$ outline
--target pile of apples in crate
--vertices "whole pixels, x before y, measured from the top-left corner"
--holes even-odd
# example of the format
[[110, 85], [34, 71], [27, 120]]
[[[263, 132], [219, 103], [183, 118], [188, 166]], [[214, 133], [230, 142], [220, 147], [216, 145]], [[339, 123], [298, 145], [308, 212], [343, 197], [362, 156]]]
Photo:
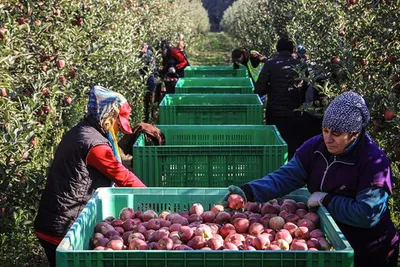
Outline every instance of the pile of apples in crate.
[[126, 207], [120, 211], [119, 218], [109, 217], [97, 224], [90, 242], [93, 250], [305, 250], [314, 251], [331, 249], [331, 245], [322, 230], [318, 229], [319, 223], [319, 217], [316, 213], [309, 211], [306, 204], [302, 202], [297, 202], [291, 199], [275, 200], [262, 204], [251, 202], [244, 203], [242, 196], [232, 194], [228, 199], [228, 205], [232, 210], [227, 211], [220, 205], [213, 205], [209, 211], [205, 211], [202, 205], [198, 203], [193, 204], [188, 211], [180, 213], [170, 213], [165, 211], [159, 214], [152, 210], [140, 211], [135, 211], [131, 208]]

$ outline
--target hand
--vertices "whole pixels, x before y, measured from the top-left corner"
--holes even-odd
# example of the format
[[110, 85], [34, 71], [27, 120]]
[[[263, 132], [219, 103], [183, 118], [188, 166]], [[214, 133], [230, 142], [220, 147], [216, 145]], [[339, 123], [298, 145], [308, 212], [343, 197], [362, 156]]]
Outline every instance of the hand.
[[314, 192], [309, 198], [307, 202], [307, 206], [310, 208], [315, 207], [322, 206], [322, 201], [327, 194], [328, 193], [322, 192]]
[[247, 199], [245, 194], [243, 190], [239, 187], [234, 185], [230, 185], [228, 188], [228, 192], [227, 193], [222, 200], [221, 204], [225, 207], [223, 208], [230, 208], [228, 207], [228, 203], [227, 201], [230, 195], [233, 194], [237, 194], [243, 197], [244, 201], [247, 202]]

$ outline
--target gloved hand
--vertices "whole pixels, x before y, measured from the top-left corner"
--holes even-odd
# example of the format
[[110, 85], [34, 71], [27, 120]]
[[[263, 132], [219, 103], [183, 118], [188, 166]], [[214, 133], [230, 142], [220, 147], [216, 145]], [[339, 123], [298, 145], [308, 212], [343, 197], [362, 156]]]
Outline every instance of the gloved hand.
[[239, 187], [234, 185], [230, 185], [228, 188], [228, 192], [227, 193], [222, 200], [221, 203], [224, 207], [225, 208], [229, 208], [227, 200], [231, 194], [237, 194], [243, 197], [244, 201], [247, 202], [247, 199], [245, 194], [243, 190]]
[[322, 192], [314, 192], [309, 198], [307, 202], [307, 206], [310, 208], [315, 207], [322, 206], [322, 201], [327, 194], [328, 193]]

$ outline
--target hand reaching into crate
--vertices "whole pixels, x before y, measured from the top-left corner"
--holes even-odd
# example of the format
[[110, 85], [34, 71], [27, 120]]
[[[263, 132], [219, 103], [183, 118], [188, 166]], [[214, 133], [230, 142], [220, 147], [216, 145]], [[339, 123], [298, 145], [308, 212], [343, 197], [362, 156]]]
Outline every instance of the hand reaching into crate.
[[228, 188], [228, 192], [224, 197], [222, 200], [222, 205], [223, 205], [225, 209], [229, 208], [233, 210], [238, 210], [242, 208], [245, 204], [247, 200], [245, 193], [240, 187], [234, 185], [230, 185]]

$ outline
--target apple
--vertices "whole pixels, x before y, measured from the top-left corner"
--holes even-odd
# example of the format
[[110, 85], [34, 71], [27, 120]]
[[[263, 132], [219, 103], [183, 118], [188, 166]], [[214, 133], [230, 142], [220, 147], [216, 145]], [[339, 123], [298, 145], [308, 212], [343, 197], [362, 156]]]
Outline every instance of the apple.
[[258, 250], [265, 250], [270, 244], [270, 239], [268, 234], [261, 234], [257, 236], [253, 239], [253, 246]]
[[248, 229], [248, 233], [251, 235], [256, 236], [260, 234], [264, 231], [264, 226], [260, 223], [256, 223], [258, 222], [251, 224]]
[[385, 121], [387, 121], [391, 120], [395, 117], [395, 113], [391, 110], [388, 110], [388, 109], [384, 111], [384, 117]]
[[222, 237], [222, 238], [226, 238], [226, 236], [228, 236], [230, 234], [236, 233], [236, 229], [235, 226], [229, 223], [227, 223], [223, 225], [220, 230], [219, 233]]
[[336, 64], [340, 62], [340, 58], [336, 56], [335, 56], [331, 58], [331, 63], [332, 63]]
[[246, 233], [249, 227], [249, 220], [244, 218], [236, 218], [233, 222], [233, 224], [235, 228], [237, 233]]
[[207, 240], [204, 237], [200, 236], [195, 236], [187, 242], [187, 244], [188, 246], [193, 248], [194, 249], [200, 249], [206, 246], [207, 242], [206, 244]]
[[267, 203], [264, 204], [261, 209], [261, 215], [263, 215], [263, 216], [267, 214], [277, 214], [279, 213], [279, 209], [275, 206], [272, 204], [267, 202]]
[[213, 250], [219, 250], [224, 244], [223, 240], [218, 238], [213, 237], [209, 239], [208, 239], [206, 243], [208, 247], [212, 249]]
[[258, 213], [260, 209], [259, 208], [259, 204], [255, 202], [247, 202], [244, 206], [244, 210], [246, 211], [250, 211], [256, 213]]
[[48, 66], [46, 65], [42, 65], [41, 68], [42, 71], [47, 72], [48, 68]]
[[213, 234], [211, 229], [208, 225], [202, 224], [201, 224], [195, 229], [194, 234], [196, 236], [201, 236], [206, 240], [212, 238]]
[[183, 242], [186, 242], [190, 240], [194, 235], [194, 231], [191, 227], [187, 226], [183, 226], [178, 230], [178, 234], [180, 238]]
[[244, 205], [244, 198], [241, 196], [237, 194], [230, 194], [227, 201], [228, 203], [228, 207], [234, 210], [238, 210], [242, 208]]
[[295, 237], [301, 239], [308, 240], [310, 237], [310, 232], [309, 228], [308, 228], [304, 226], [300, 226], [295, 230], [294, 235]]
[[23, 25], [23, 24], [27, 23], [27, 19], [23, 17], [21, 17], [17, 19], [17, 21], [19, 25]]
[[291, 251], [292, 250], [301, 250], [303, 251], [308, 250], [307, 242], [305, 240], [301, 239], [294, 239], [290, 246]]
[[217, 204], [213, 206], [212, 206], [210, 210], [214, 213], [217, 214], [222, 211], [224, 211], [224, 207], [221, 205]]
[[49, 113], [51, 110], [50, 106], [48, 105], [44, 105], [42, 109], [45, 113]]
[[282, 239], [279, 239], [274, 241], [270, 244], [278, 246], [281, 250], [289, 250], [290, 246], [288, 242], [286, 240]]
[[310, 232], [316, 228], [313, 222], [308, 219], [302, 219], [300, 220], [299, 220], [297, 224], [298, 226], [299, 227], [304, 226], [308, 228]]
[[4, 39], [5, 37], [6, 32], [7, 34], [8, 29], [6, 27], [2, 27], [1, 29], [0, 27], [0, 39]]
[[158, 216], [158, 214], [153, 210], [146, 210], [143, 214], [143, 222], [146, 222], [150, 220], [151, 219], [157, 218]]
[[160, 222], [158, 218], [154, 218], [149, 220], [146, 228], [150, 230], [150, 229], [153, 230], [158, 230], [162, 227], [161, 226]]
[[72, 101], [72, 98], [68, 96], [67, 95], [64, 99], [64, 102], [68, 105], [70, 105]]
[[48, 96], [49, 94], [49, 89], [45, 87], [41, 89], [41, 92], [43, 96]]
[[222, 211], [217, 214], [215, 219], [215, 223], [223, 225], [223, 224], [228, 223], [231, 221], [231, 217], [230, 213], [223, 211]]
[[203, 222], [203, 218], [200, 215], [196, 214], [191, 214], [188, 219], [189, 223], [197, 222], [201, 223]]
[[1, 96], [3, 97], [7, 97], [7, 93], [6, 88], [2, 87], [1, 90]]
[[119, 240], [110, 240], [107, 244], [107, 248], [111, 248], [113, 250], [122, 250], [124, 247], [123, 241], [122, 241], [118, 239]]
[[58, 77], [59, 80], [62, 85], [65, 85], [67, 82], [67, 78], [64, 76], [62, 75]]
[[210, 211], [205, 211], [205, 212], [201, 214], [201, 219], [202, 217], [203, 222], [208, 223], [206, 222], [210, 223], [214, 222], [214, 218], [215, 220], [216, 214], [214, 212]]
[[65, 60], [58, 60], [57, 63], [56, 62], [58, 68], [62, 68], [65, 67]]
[[173, 246], [174, 243], [172, 239], [168, 237], [164, 237], [160, 239], [157, 243], [157, 249], [160, 250], [172, 250]]
[[71, 78], [75, 78], [76, 77], [76, 73], [75, 69], [71, 68], [70, 70], [69, 68], [68, 76]]
[[60, 16], [61, 12], [61, 9], [55, 9], [54, 12], [55, 17], [56, 16]]
[[195, 214], [200, 215], [204, 212], [204, 208], [203, 208], [202, 204], [198, 203], [195, 203], [190, 207], [189, 212], [190, 215]]
[[40, 25], [41, 27], [41, 21], [40, 20], [36, 20], [34, 23], [34, 25], [39, 27]]
[[148, 245], [147, 245], [146, 241], [143, 240], [138, 238], [134, 238], [134, 239], [130, 241], [129, 246], [129, 250], [146, 250], [148, 249]]

